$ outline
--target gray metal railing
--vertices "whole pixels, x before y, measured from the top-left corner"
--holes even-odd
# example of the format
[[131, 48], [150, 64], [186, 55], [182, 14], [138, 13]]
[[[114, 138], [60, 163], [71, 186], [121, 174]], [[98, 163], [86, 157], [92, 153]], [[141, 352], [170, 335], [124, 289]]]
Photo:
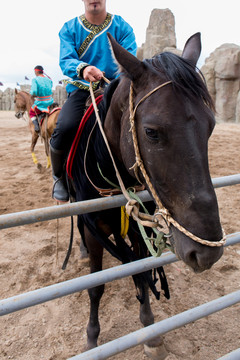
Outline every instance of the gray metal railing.
[[110, 357], [128, 349], [144, 343], [147, 341], [152, 339], [157, 336], [165, 334], [168, 332], [210, 315], [240, 302], [240, 290], [237, 291], [191, 309], [178, 314], [154, 324], [131, 333], [83, 353], [70, 358], [67, 360], [102, 360]]
[[227, 354], [217, 360], [240, 360], [240, 348], [238, 349], [237, 349], [228, 354]]
[[[100, 285], [122, 278], [144, 272], [145, 271], [178, 261], [175, 255], [169, 252], [168, 252], [157, 258], [153, 257], [147, 258], [111, 268], [66, 281], [35, 290], [22, 294], [11, 297], [7, 299], [0, 300], [0, 316], [6, 315], [13, 312], [17, 311], [49, 301]], [[234, 234], [228, 235], [226, 244], [225, 246], [233, 245], [240, 242], [240, 232]]]
[[[57, 206], [48, 207], [9, 214], [5, 214], [0, 216], [0, 229], [8, 228], [23, 225], [50, 220], [57, 218], [61, 218], [79, 214], [88, 213], [100, 210], [104, 210], [121, 206], [125, 205], [127, 201], [123, 195], [116, 195], [114, 196], [97, 199], [90, 200]], [[215, 188], [240, 184], [240, 174], [236, 174], [233, 175], [211, 179]], [[148, 201], [152, 199], [150, 194], [146, 190], [138, 193], [138, 195], [143, 202]]]
[[[36, 290], [9, 298], [0, 301], [0, 315], [4, 315], [29, 307], [86, 289], [124, 277], [143, 272], [156, 267], [163, 266], [172, 262], [178, 261], [174, 254], [166, 253], [159, 258], [152, 257], [131, 263], [118, 266], [114, 268], [104, 270], [98, 273], [91, 274]], [[240, 302], [240, 291], [235, 292], [194, 308], [132, 333], [79, 355], [72, 357], [71, 360], [89, 359], [94, 360], [106, 359], [111, 356], [143, 343], [161, 334], [165, 333]], [[58, 206], [26, 211], [10, 214], [0, 215], [0, 229], [2, 229], [74, 215], [117, 207], [127, 204], [123, 194], [111, 197]], [[215, 188], [240, 184], [240, 174], [211, 179]], [[227, 236], [227, 241], [226, 246], [233, 245], [240, 242], [240, 232]], [[218, 360], [235, 360], [240, 359], [240, 349], [238, 349]], [[139, 194], [142, 201], [148, 201], [152, 198], [147, 191], [142, 191]]]

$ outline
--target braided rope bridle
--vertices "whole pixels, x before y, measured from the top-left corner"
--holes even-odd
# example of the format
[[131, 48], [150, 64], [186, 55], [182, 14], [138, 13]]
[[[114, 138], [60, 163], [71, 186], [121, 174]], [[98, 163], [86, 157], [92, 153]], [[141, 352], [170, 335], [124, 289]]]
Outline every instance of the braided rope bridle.
[[129, 101], [130, 121], [131, 126], [130, 130], [132, 133], [136, 161], [132, 168], [136, 174], [138, 168], [140, 169], [142, 174], [155, 201], [158, 207], [158, 211], [155, 215], [155, 219], [157, 214], [161, 215], [166, 222], [168, 226], [171, 224], [180, 231], [193, 240], [207, 246], [213, 247], [217, 247], [222, 246], [226, 243], [226, 236], [224, 230], [222, 229], [223, 234], [223, 238], [219, 241], [211, 241], [200, 238], [193, 234], [182, 226], [176, 221], [172, 217], [167, 209], [164, 207], [157, 194], [145, 169], [143, 162], [141, 158], [139, 149], [135, 124], [135, 116], [138, 106], [146, 99], [155, 92], [168, 84], [172, 83], [172, 81], [168, 81], [158, 86], [148, 93], [136, 104], [135, 108], [133, 108], [133, 86], [131, 82], [130, 89]]
[[[172, 224], [176, 228], [181, 232], [196, 242], [197, 242], [210, 247], [218, 247], [223, 246], [226, 242], [226, 236], [224, 231], [222, 228], [223, 238], [219, 241], [211, 241], [200, 238], [193, 234], [182, 226], [176, 221], [172, 217], [168, 210], [164, 207], [157, 194], [146, 171], [142, 160], [140, 154], [135, 123], [135, 115], [138, 107], [141, 103], [155, 92], [168, 84], [172, 83], [172, 81], [167, 81], [152, 90], [142, 97], [134, 108], [133, 93], [133, 86], [132, 81], [130, 87], [129, 101], [130, 123], [130, 131], [132, 134], [136, 163], [129, 169], [133, 169], [136, 177], [138, 178], [137, 170], [140, 169], [142, 174], [155, 201], [158, 208], [157, 212], [153, 216], [139, 211], [139, 204], [135, 199], [131, 198], [127, 190], [124, 185], [112, 154], [99, 116], [98, 111], [91, 82], [90, 83], [90, 92], [97, 120], [103, 137], [113, 164], [119, 184], [123, 194], [128, 201], [126, 205], [126, 211], [130, 217], [131, 215], [135, 221], [142, 225], [154, 228], [161, 227], [160, 221], [157, 216], [160, 215], [165, 221], [168, 227]], [[105, 82], [109, 82], [105, 77], [104, 78]]]

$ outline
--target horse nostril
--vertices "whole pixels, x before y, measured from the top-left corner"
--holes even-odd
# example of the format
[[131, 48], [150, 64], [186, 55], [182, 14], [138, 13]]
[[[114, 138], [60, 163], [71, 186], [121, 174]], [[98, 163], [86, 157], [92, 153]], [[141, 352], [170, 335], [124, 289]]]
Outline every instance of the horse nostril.
[[190, 252], [189, 253], [187, 256], [186, 262], [194, 271], [194, 272], [198, 273], [210, 268], [211, 266], [211, 264], [209, 262], [204, 256], [202, 258], [201, 254], [194, 250]]
[[197, 256], [195, 251], [193, 251], [189, 253], [189, 263], [193, 265], [191, 266], [194, 268], [196, 268], [197, 262]]

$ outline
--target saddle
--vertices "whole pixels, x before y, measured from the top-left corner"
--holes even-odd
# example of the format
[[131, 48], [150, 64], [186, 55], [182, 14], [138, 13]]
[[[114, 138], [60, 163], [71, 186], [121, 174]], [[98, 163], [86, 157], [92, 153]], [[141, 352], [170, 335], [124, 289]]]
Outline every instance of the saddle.
[[45, 112], [42, 112], [42, 113], [38, 115], [38, 122], [41, 127], [43, 122], [43, 121], [46, 116], [48, 115], [48, 116], [52, 115], [55, 111], [60, 110], [62, 109], [60, 108], [58, 103], [53, 103], [53, 104], [49, 106], [49, 113]]

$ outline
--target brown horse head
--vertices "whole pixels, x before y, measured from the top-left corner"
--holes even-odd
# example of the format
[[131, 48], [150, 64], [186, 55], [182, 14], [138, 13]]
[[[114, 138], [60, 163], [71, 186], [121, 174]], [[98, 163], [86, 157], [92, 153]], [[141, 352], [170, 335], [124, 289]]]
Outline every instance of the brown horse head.
[[[214, 109], [212, 101], [202, 78], [196, 70], [196, 66], [201, 50], [200, 34], [196, 33], [186, 43], [181, 57], [170, 53], [162, 53], [150, 59], [140, 61], [124, 49], [109, 35], [113, 53], [119, 65], [121, 73], [121, 80], [113, 96], [105, 123], [105, 130], [111, 146], [114, 153], [125, 165], [131, 175], [135, 176], [132, 167], [136, 160], [129, 120], [129, 100], [130, 82], [133, 89], [133, 108], [140, 101], [135, 113], [135, 124], [141, 160], [145, 167], [146, 172], [160, 200], [175, 221], [188, 231], [200, 238], [213, 242], [219, 242], [223, 236], [219, 216], [218, 204], [209, 171], [208, 158], [208, 140], [215, 126]], [[200, 272], [209, 268], [220, 258], [224, 248], [207, 246], [197, 242], [174, 226], [170, 224], [171, 241], [177, 255], [196, 272]], [[144, 183], [149, 186], [141, 172], [139, 176]], [[168, 84], [155, 91], [155, 89], [166, 82]], [[147, 96], [153, 89], [154, 92]]]
[[15, 91], [15, 96], [14, 100], [15, 108], [15, 115], [18, 119], [23, 117], [23, 116], [26, 111], [29, 112], [30, 109], [34, 101], [33, 97], [28, 93], [25, 91], [18, 91], [16, 88]]

